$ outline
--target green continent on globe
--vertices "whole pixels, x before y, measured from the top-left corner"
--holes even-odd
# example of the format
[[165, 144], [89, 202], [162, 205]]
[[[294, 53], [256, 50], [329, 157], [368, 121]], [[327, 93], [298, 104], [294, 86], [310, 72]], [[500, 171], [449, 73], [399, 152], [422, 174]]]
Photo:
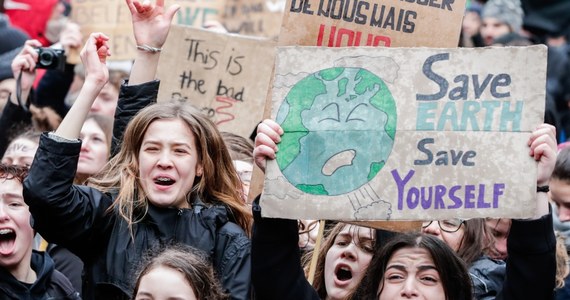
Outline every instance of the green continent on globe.
[[292, 87], [278, 110], [277, 119], [285, 132], [279, 145], [280, 150], [277, 154], [277, 162], [281, 171], [290, 183], [303, 192], [318, 195], [339, 195], [354, 191], [375, 177], [385, 164], [393, 146], [396, 128], [397, 115], [395, 102], [385, 83], [377, 76], [362, 68], [337, 67], [319, 71], [302, 79]]

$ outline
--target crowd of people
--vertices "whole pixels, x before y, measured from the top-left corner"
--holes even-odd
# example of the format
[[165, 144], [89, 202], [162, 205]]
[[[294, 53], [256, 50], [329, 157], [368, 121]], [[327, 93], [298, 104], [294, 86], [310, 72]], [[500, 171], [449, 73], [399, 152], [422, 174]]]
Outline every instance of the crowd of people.
[[[570, 247], [570, 147], [565, 147], [570, 131], [570, 64], [569, 59], [570, 1], [551, 2], [509, 0], [467, 1], [460, 47], [547, 45], [549, 50], [545, 123], [538, 126], [528, 139], [529, 154], [537, 163], [536, 211], [530, 219], [466, 219], [427, 220], [414, 232], [398, 232], [337, 221], [291, 220], [262, 217], [259, 194], [248, 197], [254, 164], [263, 172], [268, 160], [276, 159], [283, 130], [273, 119], [260, 120], [250, 139], [218, 130], [214, 122], [192, 105], [157, 101], [160, 79], [156, 77], [161, 51], [180, 5], [165, 6], [164, 0], [150, 1], [125, 0], [132, 19], [134, 39], [139, 46], [133, 62], [113, 62], [108, 59], [113, 51], [109, 37], [102, 31], [83, 36], [79, 26], [68, 19], [71, 3], [65, 0], [0, 0], [0, 299], [427, 299], [431, 300], [512, 299], [570, 299], [569, 253]], [[80, 50], [80, 61], [44, 71], [38, 49], [52, 45], [67, 52]], [[218, 23], [204, 27], [220, 32], [225, 29]]]

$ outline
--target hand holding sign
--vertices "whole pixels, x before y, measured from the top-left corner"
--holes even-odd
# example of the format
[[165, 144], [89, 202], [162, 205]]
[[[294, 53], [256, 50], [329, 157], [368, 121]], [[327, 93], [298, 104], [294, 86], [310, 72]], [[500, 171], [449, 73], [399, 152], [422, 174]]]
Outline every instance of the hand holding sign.
[[[541, 124], [533, 131], [528, 143], [530, 150], [529, 154], [538, 162], [537, 177], [537, 186], [548, 186], [550, 178], [555, 166], [557, 154], [556, 131], [555, 127], [549, 124]], [[535, 214], [535, 218], [539, 218], [549, 213], [549, 207], [547, 194], [542, 192], [537, 192], [537, 208]]]
[[530, 151], [529, 154], [539, 163], [538, 170], [537, 185], [542, 186], [548, 184], [552, 172], [553, 172], [556, 159], [556, 151], [557, 147], [556, 140], [556, 128], [549, 124], [542, 124], [533, 131], [528, 143], [530, 147]]
[[279, 150], [276, 144], [280, 142], [281, 138], [280, 137], [283, 133], [281, 126], [271, 119], [267, 119], [258, 125], [257, 130], [257, 134], [255, 139], [254, 158], [255, 162], [259, 168], [263, 171], [265, 171], [266, 159], [275, 159], [275, 153]]

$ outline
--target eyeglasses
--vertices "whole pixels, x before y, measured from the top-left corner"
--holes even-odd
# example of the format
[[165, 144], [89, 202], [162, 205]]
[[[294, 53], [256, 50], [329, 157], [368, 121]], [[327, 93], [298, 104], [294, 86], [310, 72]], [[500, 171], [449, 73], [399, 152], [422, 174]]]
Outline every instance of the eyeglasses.
[[436, 221], [429, 221], [423, 222], [422, 227], [422, 228], [426, 228], [432, 224], [432, 222], [437, 222], [440, 229], [445, 232], [452, 233], [457, 232], [465, 222], [465, 220], [459, 219], [455, 218], [457, 219], [452, 219]]

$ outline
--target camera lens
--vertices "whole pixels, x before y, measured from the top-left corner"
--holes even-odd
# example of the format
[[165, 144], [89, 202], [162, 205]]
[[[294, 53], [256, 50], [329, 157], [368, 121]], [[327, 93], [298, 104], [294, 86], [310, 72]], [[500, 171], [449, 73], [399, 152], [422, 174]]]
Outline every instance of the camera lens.
[[50, 51], [46, 51], [42, 52], [39, 58], [40, 62], [41, 65], [48, 66], [52, 64], [54, 59], [54, 54]]

